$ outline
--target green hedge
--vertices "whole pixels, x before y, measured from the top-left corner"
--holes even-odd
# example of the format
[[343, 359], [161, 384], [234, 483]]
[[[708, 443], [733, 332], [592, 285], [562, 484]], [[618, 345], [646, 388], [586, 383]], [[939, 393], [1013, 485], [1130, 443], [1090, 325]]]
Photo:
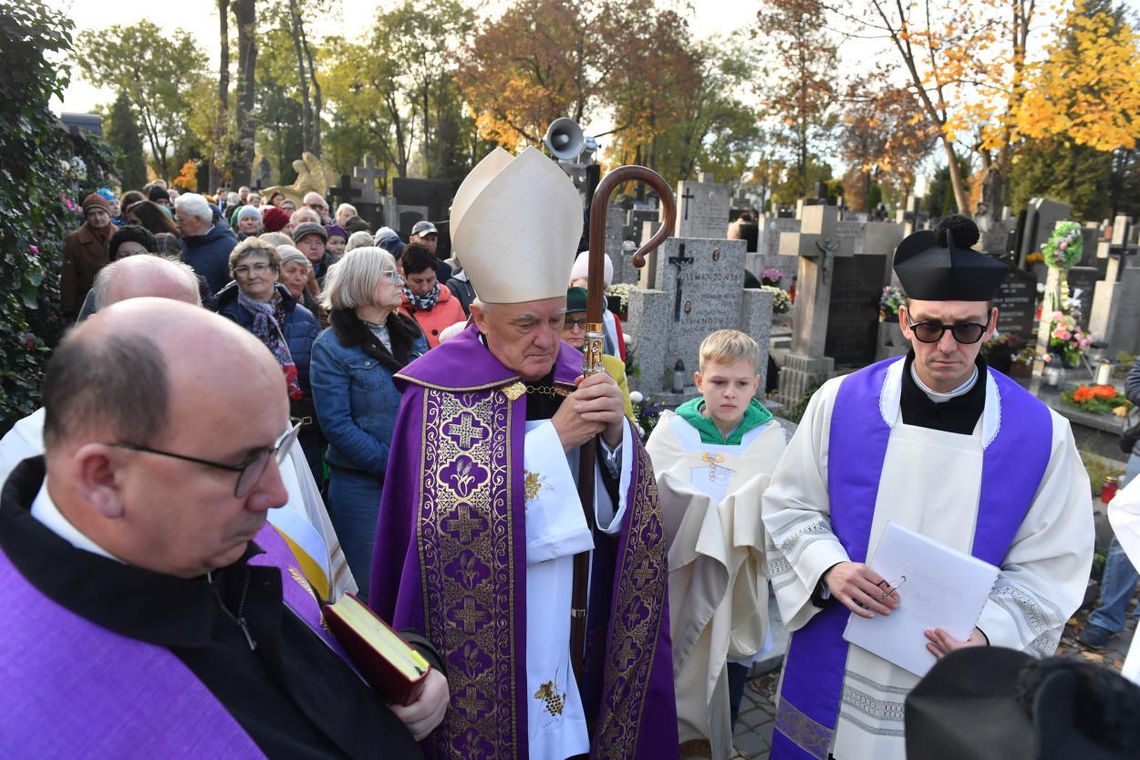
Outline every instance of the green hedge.
[[71, 45], [71, 21], [35, 0], [16, 3], [0, 0], [0, 71], [0, 174], [0, 410], [0, 435], [38, 406], [42, 370], [64, 327], [60, 319], [58, 282], [63, 239], [82, 221], [75, 201], [104, 183], [111, 166], [107, 148], [82, 136], [70, 136], [49, 110], [49, 100], [67, 87], [68, 75], [59, 63]]

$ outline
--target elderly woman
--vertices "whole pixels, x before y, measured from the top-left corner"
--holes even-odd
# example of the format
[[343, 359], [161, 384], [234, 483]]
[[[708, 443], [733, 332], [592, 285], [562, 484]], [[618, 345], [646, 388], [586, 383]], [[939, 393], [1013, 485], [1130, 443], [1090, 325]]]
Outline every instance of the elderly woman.
[[262, 219], [260, 210], [256, 207], [252, 205], [246, 205], [241, 207], [236, 214], [236, 229], [239, 241], [251, 237], [260, 235], [262, 231]]
[[315, 279], [312, 274], [312, 265], [302, 252], [291, 244], [276, 245], [281, 261], [279, 276], [279, 282], [286, 287], [295, 300], [301, 303], [315, 315], [319, 315], [320, 308], [312, 292], [315, 284]]
[[314, 415], [309, 377], [310, 355], [319, 327], [316, 317], [293, 297], [285, 286], [279, 284], [280, 257], [275, 246], [254, 237], [238, 243], [229, 255], [229, 267], [234, 281], [217, 293], [217, 311], [252, 333], [267, 346], [280, 365], [287, 383], [291, 416], [304, 422], [298, 437], [317, 483], [323, 483], [323, 470], [321, 463], [322, 436]]
[[84, 223], [66, 238], [62, 253], [63, 262], [60, 277], [60, 290], [62, 311], [69, 320], [74, 320], [80, 311], [81, 307], [98, 271], [109, 262], [108, 242], [115, 229], [111, 221], [113, 206], [100, 195], [92, 193], [83, 200]]
[[335, 224], [343, 227], [348, 220], [353, 217], [358, 216], [358, 212], [355, 206], [348, 203], [340, 203], [337, 208], [334, 215], [334, 220]]
[[402, 282], [391, 255], [375, 246], [353, 249], [331, 267], [320, 299], [330, 314], [330, 327], [321, 332], [313, 346], [312, 375], [314, 399], [329, 445], [326, 458], [330, 469], [329, 500], [332, 519], [349, 565], [361, 589], [361, 597], [367, 597], [377, 518], [392, 432], [400, 397], [392, 376], [414, 358], [427, 351], [427, 343], [414, 321], [396, 312], [402, 301]]

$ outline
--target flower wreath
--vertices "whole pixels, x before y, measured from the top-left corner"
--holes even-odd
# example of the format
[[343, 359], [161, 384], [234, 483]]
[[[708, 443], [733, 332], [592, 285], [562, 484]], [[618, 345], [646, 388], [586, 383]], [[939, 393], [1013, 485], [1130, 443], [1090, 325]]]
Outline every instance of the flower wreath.
[[1050, 267], [1058, 269], [1064, 272], [1072, 267], [1080, 260], [1083, 250], [1083, 239], [1080, 225], [1076, 222], [1063, 222], [1055, 228], [1049, 240], [1042, 249], [1045, 263]]

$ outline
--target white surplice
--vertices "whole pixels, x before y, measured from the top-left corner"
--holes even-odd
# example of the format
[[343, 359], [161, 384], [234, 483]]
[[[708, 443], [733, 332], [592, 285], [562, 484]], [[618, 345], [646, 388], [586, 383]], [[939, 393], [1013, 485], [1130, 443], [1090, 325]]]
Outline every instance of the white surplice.
[[[594, 549], [577, 490], [578, 449], [565, 453], [555, 428], [549, 420], [527, 421], [523, 455], [526, 483], [526, 650], [529, 757], [535, 760], [559, 760], [589, 752], [589, 739], [584, 710], [572, 669], [570, 655], [570, 616], [573, 582], [573, 555]], [[619, 505], [612, 504], [599, 473], [595, 473], [595, 522], [600, 532], [612, 535], [619, 533], [626, 507], [625, 498], [632, 473], [633, 446], [628, 421], [623, 424], [622, 463], [619, 487]]]
[[767, 629], [768, 591], [764, 565], [764, 541], [759, 500], [785, 447], [785, 435], [779, 423], [770, 422], [747, 432], [739, 445], [703, 444], [699, 432], [676, 413], [665, 412], [646, 445], [658, 480], [658, 493], [669, 550], [670, 619], [680, 740], [709, 739], [712, 758], [727, 758], [732, 748], [726, 661], [752, 658], [762, 649]]
[[[1051, 411], [1050, 460], [1031, 506], [1001, 564], [1001, 571], [977, 624], [993, 645], [1008, 647], [1043, 657], [1054, 653], [1065, 623], [1083, 599], [1092, 559], [1093, 533], [1090, 487], [1067, 421]], [[886, 522], [893, 521], [961, 551], [971, 551], [980, 492], [983, 452], [1003, 424], [997, 384], [987, 373], [985, 409], [972, 435], [961, 435], [903, 424], [900, 406], [903, 360], [888, 368], [878, 410], [891, 428], [866, 555], [872, 558]], [[828, 452], [831, 416], [842, 377], [829, 381], [816, 392], [763, 498], [763, 517], [768, 533], [768, 569], [782, 617], [793, 635], [819, 610], [809, 600], [825, 570], [850, 559], [829, 526], [831, 503], [842, 504], [842, 494], [828, 494]], [[904, 757], [904, 699], [918, 678], [856, 646], [849, 647], [833, 755], [839, 760]]]
[[[1121, 489], [1109, 503], [1107, 512], [1109, 520], [1119, 544], [1134, 567], [1140, 566], [1140, 477], [1135, 477], [1125, 488]], [[1140, 636], [1134, 635], [1122, 669], [1122, 675], [1135, 683], [1140, 684]]]

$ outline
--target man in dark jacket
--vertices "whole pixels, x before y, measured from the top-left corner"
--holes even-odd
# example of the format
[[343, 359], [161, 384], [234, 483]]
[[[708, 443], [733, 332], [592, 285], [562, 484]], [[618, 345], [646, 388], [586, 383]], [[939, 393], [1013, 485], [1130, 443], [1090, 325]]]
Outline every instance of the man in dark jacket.
[[[27, 459], [10, 475], [0, 508], [0, 595], [7, 613], [0, 625], [6, 644], [0, 663], [6, 678], [0, 708], [21, 715], [0, 734], [0, 757], [88, 754], [95, 735], [100, 756], [209, 757], [422, 757], [417, 743], [441, 721], [448, 699], [446, 680], [438, 670], [428, 671], [422, 694], [409, 706], [386, 706], [345, 661], [320, 624], [320, 608], [282, 534], [266, 523], [266, 513], [288, 497], [276, 461], [292, 442], [280, 372], [271, 354], [246, 332], [199, 308], [167, 299], [139, 298], [115, 304], [71, 332], [54, 354], [44, 383], [46, 457]], [[226, 378], [209, 392], [211, 404], [200, 403], [202, 377]]]
[[205, 277], [212, 292], [217, 293], [231, 280], [228, 265], [229, 255], [237, 242], [235, 235], [222, 220], [215, 222], [213, 210], [205, 198], [199, 194], [187, 193], [179, 196], [175, 202], [175, 220], [182, 236], [183, 260]]

